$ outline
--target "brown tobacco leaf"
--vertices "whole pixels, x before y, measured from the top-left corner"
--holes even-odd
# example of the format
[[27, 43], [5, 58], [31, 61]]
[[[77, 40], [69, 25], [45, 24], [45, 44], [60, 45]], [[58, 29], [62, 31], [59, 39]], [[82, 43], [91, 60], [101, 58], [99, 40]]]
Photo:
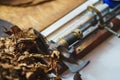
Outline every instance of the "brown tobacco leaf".
[[35, 41], [29, 40], [22, 40], [18, 42], [15, 46], [16, 46], [15, 51], [16, 52], [22, 52], [27, 51], [33, 53], [37, 52], [37, 48], [35, 43], [33, 42]]
[[76, 72], [74, 76], [73, 80], [82, 80], [81, 75], [79, 72]]
[[52, 1], [50, 0], [0, 0], [0, 4], [11, 5], [33, 5], [37, 4], [48, 1]]
[[16, 34], [22, 32], [23, 32], [20, 28], [16, 26], [12, 26], [11, 29], [14, 34]]

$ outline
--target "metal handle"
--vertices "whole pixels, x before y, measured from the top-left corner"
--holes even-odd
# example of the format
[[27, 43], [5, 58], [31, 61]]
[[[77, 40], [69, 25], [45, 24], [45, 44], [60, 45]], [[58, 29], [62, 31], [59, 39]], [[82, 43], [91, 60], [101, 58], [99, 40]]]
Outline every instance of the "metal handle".
[[105, 29], [111, 33], [119, 38], [120, 38], [120, 34], [118, 34], [118, 33], [114, 31], [110, 28], [106, 26], [103, 28]]

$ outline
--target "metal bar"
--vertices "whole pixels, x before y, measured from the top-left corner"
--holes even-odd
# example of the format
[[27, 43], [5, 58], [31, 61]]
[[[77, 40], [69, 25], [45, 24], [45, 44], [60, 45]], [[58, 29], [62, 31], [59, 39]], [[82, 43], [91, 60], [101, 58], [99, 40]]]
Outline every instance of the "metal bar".
[[119, 34], [111, 29], [111, 28], [105, 26], [104, 29], [105, 29], [119, 38], [120, 38], [120, 34]]

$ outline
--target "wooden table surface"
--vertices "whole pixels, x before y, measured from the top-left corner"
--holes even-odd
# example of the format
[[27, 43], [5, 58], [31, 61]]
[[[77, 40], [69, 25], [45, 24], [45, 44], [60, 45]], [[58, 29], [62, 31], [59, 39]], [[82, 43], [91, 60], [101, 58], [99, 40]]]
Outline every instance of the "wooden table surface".
[[24, 7], [20, 7], [6, 6], [0, 5], [0, 19], [3, 19], [8, 21], [19, 26], [20, 28], [25, 29], [31, 27], [33, 27], [40, 31], [47, 27], [51, 24], [55, 22], [57, 20], [64, 16], [64, 15], [68, 13], [75, 8], [80, 5], [84, 2], [86, 1], [84, 0], [52, 0], [54, 1], [43, 3], [45, 4], [42, 4], [34, 6]]

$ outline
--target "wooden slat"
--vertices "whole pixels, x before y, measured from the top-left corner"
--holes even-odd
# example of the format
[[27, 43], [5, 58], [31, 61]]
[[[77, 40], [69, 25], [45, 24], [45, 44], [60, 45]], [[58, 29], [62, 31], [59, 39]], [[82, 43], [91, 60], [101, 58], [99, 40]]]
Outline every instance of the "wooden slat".
[[79, 5], [83, 3], [84, 2], [86, 1], [84, 0], [76, 0], [78, 1], [74, 0], [52, 0], [54, 1], [44, 3], [44, 4], [39, 5], [35, 6], [23, 7], [19, 7], [5, 6], [1, 5], [0, 8], [0, 18], [8, 21], [13, 23], [14, 24], [18, 25], [19, 27], [25, 29], [31, 27], [33, 27], [41, 31], [41, 30], [45, 28], [56, 21], [57, 20], [62, 17], [69, 12], [75, 8]]

